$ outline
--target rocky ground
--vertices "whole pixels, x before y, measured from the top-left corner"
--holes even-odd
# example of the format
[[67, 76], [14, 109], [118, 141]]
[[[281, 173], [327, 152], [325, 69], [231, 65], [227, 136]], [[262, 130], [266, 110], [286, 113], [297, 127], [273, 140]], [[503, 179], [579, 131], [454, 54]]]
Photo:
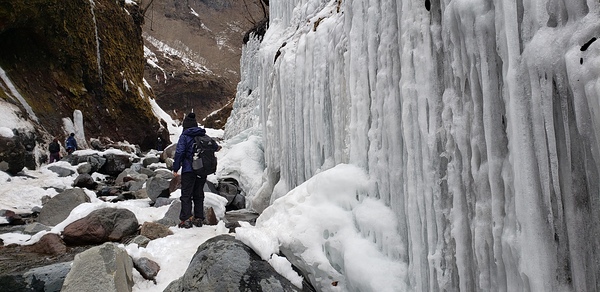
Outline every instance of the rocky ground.
[[[14, 244], [6, 246], [0, 245], [0, 278], [4, 275], [17, 274], [21, 274], [33, 268], [51, 265], [52, 264], [72, 261], [76, 254], [80, 253], [94, 246], [92, 245], [86, 246], [68, 247], [65, 253], [58, 255], [45, 255], [29, 251], [25, 248], [19, 245]], [[244, 221], [254, 224], [258, 214], [242, 210], [226, 212], [225, 221], [235, 225], [235, 222]], [[0, 225], [0, 234], [9, 233], [22, 233], [26, 225]], [[26, 221], [35, 222], [35, 217], [25, 218]]]
[[[59, 255], [45, 255], [29, 251], [25, 248], [19, 245], [10, 245], [8, 246], [0, 246], [0, 276], [14, 274], [20, 274], [33, 268], [50, 265], [56, 263], [72, 261], [74, 259], [75, 255], [86, 250], [93, 246], [83, 246], [67, 248], [67, 252]], [[5, 225], [7, 226], [0, 226], [0, 234], [5, 233], [23, 232], [24, 225], [16, 226]]]

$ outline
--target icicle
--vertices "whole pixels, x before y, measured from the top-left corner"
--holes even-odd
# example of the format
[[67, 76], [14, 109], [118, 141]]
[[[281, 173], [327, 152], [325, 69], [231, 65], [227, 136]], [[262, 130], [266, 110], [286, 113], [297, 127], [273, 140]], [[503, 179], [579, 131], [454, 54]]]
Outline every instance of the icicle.
[[97, 60], [99, 79], [101, 84], [103, 83], [102, 72], [101, 60], [100, 49], [100, 43], [99, 39], [97, 23], [94, 10], [95, 6], [95, 2], [92, 0], [90, 0], [90, 8], [93, 18], [94, 27], [95, 31], [96, 46]]

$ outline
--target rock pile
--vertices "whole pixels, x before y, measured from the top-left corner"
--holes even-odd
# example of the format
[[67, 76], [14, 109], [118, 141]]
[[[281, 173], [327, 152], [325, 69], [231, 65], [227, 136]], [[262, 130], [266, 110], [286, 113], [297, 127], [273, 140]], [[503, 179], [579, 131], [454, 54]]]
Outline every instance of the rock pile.
[[[26, 224], [23, 233], [34, 234], [41, 231], [47, 231], [35, 244], [22, 246], [14, 244], [5, 246], [0, 242], [0, 249], [7, 251], [11, 249], [53, 257], [58, 257], [73, 250], [77, 247], [85, 246], [86, 250], [76, 255], [73, 263], [55, 263], [46, 266], [33, 268], [23, 272], [0, 275], [0, 287], [7, 287], [8, 291], [87, 291], [90, 282], [95, 287], [101, 287], [102, 291], [130, 291], [133, 284], [131, 272], [134, 267], [145, 279], [154, 280], [160, 269], [160, 265], [147, 258], [132, 258], [116, 244], [135, 244], [144, 247], [152, 240], [162, 238], [173, 234], [169, 227], [179, 223], [178, 217], [181, 205], [179, 199], [170, 198], [170, 193], [180, 186], [167, 167], [170, 158], [167, 156], [151, 155], [139, 158], [138, 154], [119, 151], [94, 152], [86, 151], [82, 153], [67, 156], [47, 168], [61, 177], [75, 175], [75, 168], [77, 175], [72, 188], [57, 190], [60, 194], [43, 199], [43, 207], [28, 214], [17, 214], [9, 210], [0, 210], [0, 215], [4, 216], [9, 225], [17, 225]], [[93, 191], [99, 199], [109, 202], [114, 202], [132, 199], [149, 199], [154, 207], [170, 206], [163, 218], [154, 222], [145, 222], [141, 225], [133, 212], [126, 209], [108, 207], [95, 210], [84, 217], [70, 223], [58, 234], [50, 232], [52, 227], [64, 222], [75, 208], [91, 200], [84, 189]], [[208, 183], [205, 190], [222, 195], [227, 202], [227, 210], [234, 210], [245, 208], [245, 198], [236, 181], [229, 179], [221, 186]], [[221, 216], [217, 216], [212, 207], [205, 205], [205, 225], [216, 225]]]

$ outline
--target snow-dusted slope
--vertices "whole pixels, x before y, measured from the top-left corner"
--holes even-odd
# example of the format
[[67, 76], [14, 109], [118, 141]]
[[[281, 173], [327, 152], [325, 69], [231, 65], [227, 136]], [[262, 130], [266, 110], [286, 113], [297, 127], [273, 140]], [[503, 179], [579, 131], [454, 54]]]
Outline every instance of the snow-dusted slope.
[[[396, 216], [398, 242], [388, 243], [397, 247], [379, 246], [387, 258], [407, 264], [408, 272], [397, 275], [413, 291], [592, 291], [600, 288], [600, 191], [598, 134], [600, 130], [600, 42], [594, 42], [600, 33], [600, 8], [597, 1], [493, 1], [473, 0], [429, 1], [377, 0], [271, 0], [270, 27], [262, 42], [249, 42], [242, 57], [242, 80], [226, 136], [232, 136], [257, 123], [262, 127], [266, 165], [263, 188], [254, 198], [253, 207], [260, 210], [319, 172], [345, 162], [365, 169], [376, 186], [367, 195], [385, 204]], [[327, 274], [327, 269], [315, 265], [304, 268], [316, 274]], [[353, 291], [360, 286], [348, 277], [343, 287]], [[369, 237], [369, 230], [360, 230], [367, 240], [376, 240], [379, 236]], [[344, 273], [343, 263], [330, 263]], [[254, 120], [240, 114], [256, 112]], [[320, 287], [324, 291], [338, 288]]]

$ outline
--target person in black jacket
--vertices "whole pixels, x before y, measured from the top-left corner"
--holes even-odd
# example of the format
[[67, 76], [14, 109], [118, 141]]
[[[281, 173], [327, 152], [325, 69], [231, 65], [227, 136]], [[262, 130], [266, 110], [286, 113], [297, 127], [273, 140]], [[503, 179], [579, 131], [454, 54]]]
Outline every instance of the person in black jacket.
[[[181, 209], [179, 217], [181, 221], [178, 225], [179, 228], [190, 228], [193, 226], [201, 227], [204, 219], [204, 194], [203, 189], [207, 176], [197, 176], [192, 167], [195, 138], [197, 136], [202, 136], [206, 135], [206, 131], [197, 124], [194, 113], [189, 113], [184, 120], [183, 125], [184, 130], [178, 141], [172, 169], [174, 177], [179, 176], [178, 172], [181, 167]], [[215, 151], [219, 150], [220, 146], [214, 142]]]
[[50, 159], [49, 163], [52, 163], [61, 159], [60, 154], [60, 145], [57, 138], [53, 138], [55, 139], [49, 144]]

